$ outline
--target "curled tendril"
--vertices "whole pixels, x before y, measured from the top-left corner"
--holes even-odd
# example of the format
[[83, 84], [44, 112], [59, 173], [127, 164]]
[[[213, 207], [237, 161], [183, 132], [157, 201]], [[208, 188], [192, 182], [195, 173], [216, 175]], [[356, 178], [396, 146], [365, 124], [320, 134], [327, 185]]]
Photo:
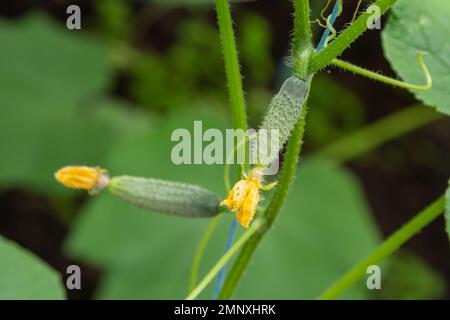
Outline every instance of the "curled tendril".
[[325, 6], [322, 10], [320, 14], [321, 17], [325, 22], [327, 19], [324, 15], [325, 12], [328, 8], [331, 2], [331, 0], [328, 0], [326, 5]]

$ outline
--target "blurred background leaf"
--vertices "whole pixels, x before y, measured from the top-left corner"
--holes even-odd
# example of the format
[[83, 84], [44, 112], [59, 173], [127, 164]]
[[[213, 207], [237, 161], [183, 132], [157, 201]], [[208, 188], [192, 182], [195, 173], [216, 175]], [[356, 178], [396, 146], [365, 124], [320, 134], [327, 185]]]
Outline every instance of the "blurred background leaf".
[[17, 299], [22, 300], [58, 299], [65, 299], [65, 292], [62, 286], [61, 280], [61, 276], [33, 254], [20, 247], [15, 243], [0, 236], [0, 299], [3, 300]]
[[406, 250], [400, 250], [389, 258], [389, 262], [382, 270], [382, 285], [381, 290], [373, 290], [374, 297], [378, 299], [393, 300], [412, 300], [439, 299], [444, 293], [446, 289], [446, 282], [443, 276], [434, 270], [421, 259], [412, 253]]
[[388, 23], [382, 32], [383, 46], [386, 56], [398, 74], [407, 82], [417, 84], [425, 83], [423, 73], [418, 64], [416, 56], [418, 52], [423, 51], [428, 53], [424, 59], [433, 79], [433, 89], [426, 91], [414, 91], [415, 96], [426, 104], [435, 108], [439, 111], [450, 115], [450, 45], [448, 39], [448, 32], [450, 32], [450, 2], [445, 0], [431, 0], [427, 1], [415, 0], [399, 0], [394, 7]]
[[274, 67], [271, 55], [272, 39], [272, 34], [269, 23], [260, 15], [253, 13], [247, 13], [241, 18], [241, 22], [238, 28], [238, 40], [239, 44], [241, 61], [244, 67], [244, 71], [248, 76], [251, 81], [246, 81], [247, 86], [255, 85], [265, 86], [270, 83], [272, 76]]
[[46, 107], [52, 111], [63, 108], [73, 108], [84, 99], [93, 98], [108, 87], [111, 76], [106, 57], [106, 48], [89, 36], [76, 36], [67, 32], [42, 14], [33, 14], [23, 18], [19, 21], [11, 22], [0, 20], [0, 36], [3, 43], [0, 64], [0, 84], [3, 89], [0, 93], [2, 105], [28, 108], [30, 112]]
[[57, 168], [69, 164], [85, 164], [96, 165], [101, 164], [112, 147], [120, 140], [134, 137], [148, 128], [148, 115], [131, 109], [124, 103], [102, 98], [102, 91], [106, 90], [111, 71], [107, 65], [106, 49], [98, 42], [62, 32], [43, 16], [35, 15], [14, 23], [1, 22], [0, 35], [4, 41], [4, 59], [0, 59], [0, 84], [3, 88], [0, 92], [0, 146], [2, 153], [0, 160], [0, 188], [16, 186], [26, 187], [50, 194], [68, 192], [53, 182], [53, 173]]

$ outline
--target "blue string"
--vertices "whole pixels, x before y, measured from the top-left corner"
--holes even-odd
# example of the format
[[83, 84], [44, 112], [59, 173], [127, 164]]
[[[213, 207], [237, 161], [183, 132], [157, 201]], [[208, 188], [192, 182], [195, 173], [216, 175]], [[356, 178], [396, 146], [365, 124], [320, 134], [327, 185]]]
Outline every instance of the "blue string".
[[[233, 220], [231, 223], [228, 237], [225, 249], [225, 253], [230, 249], [234, 241], [235, 235], [236, 234], [237, 220], [233, 218]], [[214, 292], [213, 297], [214, 301], [218, 296], [222, 288], [224, 282], [224, 278], [226, 270], [226, 264], [220, 271], [218, 275], [215, 292]]]
[[[234, 241], [235, 236], [237, 227], [237, 220], [233, 219], [231, 223], [228, 237], [224, 252], [226, 253], [231, 247]], [[213, 299], [216, 300], [223, 286], [226, 270], [226, 265], [220, 270], [218, 275], [216, 284], [216, 288], [213, 295]], [[330, 29], [326, 28], [322, 35], [322, 37], [316, 49], [318, 51], [322, 50], [324, 46], [326, 40], [330, 34]], [[330, 17], [330, 23], [332, 26], [335, 22], [338, 15], [339, 5], [337, 0]]]
[[[328, 28], [326, 28], [322, 35], [321, 39], [316, 49], [318, 51], [322, 50], [324, 46], [327, 39], [330, 35], [331, 30]], [[335, 22], [338, 15], [339, 8], [339, 4], [337, 0], [333, 8], [330, 18], [330, 23], [332, 26]]]

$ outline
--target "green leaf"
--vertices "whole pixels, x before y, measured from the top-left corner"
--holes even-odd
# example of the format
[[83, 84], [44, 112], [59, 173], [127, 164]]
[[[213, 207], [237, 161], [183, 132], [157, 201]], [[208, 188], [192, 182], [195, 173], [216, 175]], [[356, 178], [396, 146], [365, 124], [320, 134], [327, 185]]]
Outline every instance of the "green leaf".
[[450, 31], [450, 2], [446, 0], [399, 0], [394, 7], [388, 23], [382, 34], [383, 45], [385, 53], [393, 68], [401, 77], [405, 81], [416, 84], [425, 84], [423, 73], [418, 64], [416, 56], [418, 52], [423, 51], [430, 53], [424, 57], [433, 79], [433, 89], [426, 91], [413, 91], [419, 100], [443, 113], [450, 115], [450, 44], [448, 40], [448, 35]]
[[[358, 185], [350, 173], [323, 163], [303, 163], [289, 202], [274, 229], [269, 233], [259, 249], [237, 293], [237, 298], [314, 298], [376, 245], [378, 237]], [[202, 219], [186, 219], [150, 213], [124, 204], [107, 193], [103, 193], [96, 197], [83, 209], [66, 244], [66, 251], [72, 256], [98, 266], [106, 271], [98, 293], [98, 298], [117, 299], [156, 299], [184, 298], [187, 294], [190, 268], [197, 245], [210, 220]], [[204, 131], [207, 127], [225, 128], [224, 116], [217, 112], [211, 111], [204, 113], [193, 111], [173, 116], [150, 135], [117, 148], [117, 153], [112, 156], [111, 171], [115, 174], [128, 174], [183, 181], [200, 185], [224, 196], [222, 165], [172, 165], [170, 159], [172, 144], [167, 142], [174, 128], [192, 128], [194, 119], [202, 119]], [[204, 275], [223, 253], [229, 224], [234, 217], [230, 214], [225, 214], [209, 244], [201, 264], [200, 277]], [[367, 297], [367, 290], [363, 286], [354, 288], [349, 297]], [[213, 288], [211, 284], [200, 297], [211, 298]]]
[[0, 236], [0, 300], [13, 299], [65, 299], [65, 293], [61, 283], [60, 275], [42, 261], [13, 242], [6, 239]]
[[88, 98], [107, 88], [108, 80], [111, 76], [106, 57], [106, 48], [93, 38], [79, 36], [76, 32], [72, 32], [59, 25], [42, 15], [34, 14], [13, 22], [0, 20], [0, 37], [2, 41], [2, 58], [0, 62], [0, 85], [2, 89], [0, 93], [0, 98], [4, 107], [9, 108], [26, 107], [30, 109], [38, 109], [44, 106], [54, 109], [73, 107], [83, 98]]

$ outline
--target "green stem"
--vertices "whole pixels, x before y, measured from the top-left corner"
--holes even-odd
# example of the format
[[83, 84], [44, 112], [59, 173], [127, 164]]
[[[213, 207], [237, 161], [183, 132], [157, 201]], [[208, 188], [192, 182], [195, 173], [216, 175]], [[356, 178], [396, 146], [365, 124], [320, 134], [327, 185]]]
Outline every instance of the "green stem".
[[[246, 108], [241, 76], [240, 71], [238, 55], [236, 47], [234, 31], [233, 29], [230, 8], [227, 0], [216, 0], [215, 2], [221, 43], [224, 56], [225, 71], [227, 80], [233, 126], [234, 129], [241, 129], [245, 131], [247, 127]], [[201, 259], [209, 239], [216, 227], [219, 218], [211, 222], [204, 235], [197, 249], [192, 268], [190, 282], [191, 287], [195, 285]], [[226, 168], [224, 173], [226, 189], [229, 189], [229, 168], [226, 164]], [[248, 151], [246, 141], [238, 141], [236, 150], [244, 147]], [[246, 162], [243, 167], [247, 167]], [[247, 151], [245, 153], [247, 158]]]
[[[284, 162], [279, 178], [278, 186], [270, 203], [263, 216], [268, 220], [266, 226], [253, 235], [241, 250], [226, 279], [223, 288], [219, 295], [218, 299], [229, 299], [234, 291], [256, 249], [262, 238], [280, 212], [283, 204], [287, 198], [288, 192], [295, 176], [299, 156], [304, 133], [307, 110], [307, 104], [305, 103], [302, 109], [301, 115], [291, 135], [287, 144]], [[310, 31], [309, 4], [309, 0], [296, 0], [294, 4], [295, 15], [294, 26], [294, 38], [293, 53], [295, 61], [293, 65], [298, 67], [293, 71], [299, 76], [305, 76], [307, 72], [312, 45]]]
[[186, 298], [186, 300], [191, 300], [195, 299], [214, 278], [222, 268], [228, 261], [247, 240], [264, 225], [264, 220], [260, 219], [254, 222], [251, 226], [234, 244], [218, 261], [208, 273], [191, 292]]
[[350, 287], [361, 277], [365, 274], [368, 266], [376, 264], [394, 252], [402, 245], [439, 216], [443, 212], [445, 205], [445, 199], [443, 195], [435, 201], [416, 216], [393, 234], [387, 239], [367, 257], [357, 264], [348, 272], [334, 284], [323, 293], [319, 298], [325, 300], [335, 299]]
[[294, 74], [303, 79], [306, 79], [308, 72], [308, 68], [309, 58], [313, 52], [311, 28], [310, 27], [310, 14], [309, 1], [297, 0], [294, 3], [294, 34], [292, 51], [293, 59], [293, 68]]
[[310, 22], [309, 18], [310, 14], [309, 1], [294, 1], [294, 26], [293, 49], [294, 52], [301, 52], [305, 47], [312, 46], [310, 42], [308, 45], [308, 39], [311, 39], [312, 35], [311, 34]]
[[226, 279], [222, 290], [219, 295], [219, 299], [230, 299], [237, 285], [263, 236], [269, 229], [280, 212], [285, 201], [295, 176], [305, 128], [305, 119], [307, 112], [307, 107], [305, 103], [302, 110], [302, 114], [288, 142], [283, 167], [279, 179], [278, 186], [272, 199], [264, 215], [267, 220], [266, 226], [253, 235], [248, 242], [244, 245], [232, 267]]
[[[314, 53], [311, 58], [309, 66], [309, 73], [314, 73], [326, 66], [335, 58], [339, 56], [345, 49], [349, 47], [351, 43], [363, 34], [368, 28], [367, 21], [371, 14], [366, 11], [348, 27], [333, 41], [324, 49], [319, 52]], [[379, 6], [381, 14], [386, 13], [389, 8], [396, 3], [397, 0], [378, 0], [373, 4]]]
[[388, 116], [368, 126], [358, 130], [331, 144], [312, 156], [319, 157], [331, 158], [338, 164], [345, 162], [376, 148], [387, 141], [398, 137], [443, 117], [443, 115], [428, 107], [420, 105], [413, 105]]
[[348, 62], [337, 59], [333, 59], [331, 63], [336, 66], [354, 73], [374, 80], [405, 89], [408, 89], [421, 91], [428, 90], [432, 88], [432, 80], [431, 75], [423, 60], [423, 52], [419, 52], [417, 56], [418, 58], [419, 64], [424, 74], [424, 76], [427, 84], [421, 85], [412, 84], [397, 80], [366, 69], [360, 67], [352, 64]]
[[216, 9], [220, 36], [224, 57], [226, 75], [228, 86], [233, 123], [233, 127], [237, 129], [239, 128], [245, 130], [247, 129], [247, 125], [245, 101], [239, 64], [231, 15], [229, 5], [227, 0], [216, 0]]
[[196, 250], [196, 252], [192, 266], [191, 271], [189, 287], [189, 292], [193, 290], [197, 283], [197, 276], [198, 276], [201, 259], [206, 248], [207, 244], [218, 224], [221, 219], [222, 215], [220, 214], [213, 218], [207, 229], [204, 234]]

